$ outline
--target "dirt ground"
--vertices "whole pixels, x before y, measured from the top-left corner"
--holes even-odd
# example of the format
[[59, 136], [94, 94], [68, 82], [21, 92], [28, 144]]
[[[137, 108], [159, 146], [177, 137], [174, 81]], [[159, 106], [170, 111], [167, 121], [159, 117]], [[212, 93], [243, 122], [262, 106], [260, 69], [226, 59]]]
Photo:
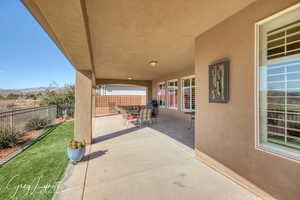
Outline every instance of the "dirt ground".
[[17, 151], [18, 147], [22, 146], [24, 144], [28, 141], [30, 140], [40, 132], [36, 130], [32, 130], [34, 131], [30, 131], [23, 134], [18, 140], [17, 146], [9, 148], [4, 149], [0, 149], [0, 159], [2, 159], [9, 155], [10, 154], [16, 151]]

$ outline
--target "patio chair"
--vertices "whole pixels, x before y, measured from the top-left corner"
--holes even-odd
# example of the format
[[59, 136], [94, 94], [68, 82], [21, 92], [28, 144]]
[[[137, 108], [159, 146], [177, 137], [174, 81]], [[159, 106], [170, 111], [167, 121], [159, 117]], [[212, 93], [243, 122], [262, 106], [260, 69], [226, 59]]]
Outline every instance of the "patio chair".
[[133, 115], [129, 113], [126, 113], [128, 112], [124, 109], [120, 108], [119, 110], [124, 120], [124, 124], [125, 124], [127, 128], [129, 125], [129, 123], [133, 123], [138, 121], [138, 117]]
[[109, 102], [108, 104], [109, 108], [109, 112], [110, 114], [114, 114], [117, 113], [116, 104], [115, 102]]
[[159, 113], [159, 109], [157, 107], [153, 107], [152, 112], [152, 122], [153, 122], [157, 123], [159, 118], [158, 119]]
[[189, 115], [189, 119], [190, 125], [189, 125], [188, 129], [192, 129], [194, 126], [195, 116], [195, 112], [194, 111], [192, 112], [188, 111], [190, 112], [183, 112], [188, 115]]
[[148, 108], [142, 108], [140, 111], [140, 113], [138, 119], [139, 126], [141, 127], [144, 122], [147, 122], [149, 126], [151, 123], [152, 125], [152, 109]]

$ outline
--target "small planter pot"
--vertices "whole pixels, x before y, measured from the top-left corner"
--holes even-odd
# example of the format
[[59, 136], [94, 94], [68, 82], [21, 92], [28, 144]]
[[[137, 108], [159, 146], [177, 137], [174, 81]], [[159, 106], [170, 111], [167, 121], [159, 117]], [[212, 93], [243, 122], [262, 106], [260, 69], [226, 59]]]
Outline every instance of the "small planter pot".
[[83, 148], [73, 149], [68, 149], [68, 156], [70, 160], [73, 164], [75, 164], [80, 161], [83, 157], [85, 153], [85, 147], [81, 147]]
[[80, 159], [81, 161], [84, 156], [86, 151], [86, 147], [82, 147], [81, 149], [80, 147], [81, 155], [81, 159]]

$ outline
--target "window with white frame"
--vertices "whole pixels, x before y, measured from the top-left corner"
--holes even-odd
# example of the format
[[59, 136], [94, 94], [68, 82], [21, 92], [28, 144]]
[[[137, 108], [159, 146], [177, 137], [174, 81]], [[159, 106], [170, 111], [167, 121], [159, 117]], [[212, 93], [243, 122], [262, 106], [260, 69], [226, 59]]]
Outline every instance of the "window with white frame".
[[165, 87], [166, 89], [165, 84], [165, 82], [160, 82], [158, 85], [157, 95], [158, 105], [161, 107], [165, 107], [165, 89], [166, 91]]
[[175, 80], [171, 80], [167, 82], [167, 86], [168, 102], [168, 108], [175, 109], [177, 109], [178, 105], [178, 81], [177, 79]]
[[257, 136], [256, 144], [258, 149], [264, 150], [291, 159], [300, 161], [300, 69], [300, 4], [299, 4], [262, 21], [256, 23], [256, 64], [257, 106], [256, 118]]
[[195, 109], [195, 76], [192, 76], [188, 77], [182, 78], [182, 110], [185, 111], [194, 111]]

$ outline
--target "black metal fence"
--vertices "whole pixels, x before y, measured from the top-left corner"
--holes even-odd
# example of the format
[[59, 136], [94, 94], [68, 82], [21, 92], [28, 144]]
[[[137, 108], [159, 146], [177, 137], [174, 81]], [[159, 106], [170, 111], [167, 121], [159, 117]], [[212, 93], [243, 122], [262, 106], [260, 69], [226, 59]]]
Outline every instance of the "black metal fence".
[[64, 104], [60, 104], [58, 105], [57, 106], [57, 116], [58, 118], [66, 116], [73, 117], [74, 117], [74, 105]]
[[54, 105], [49, 106], [37, 107], [22, 109], [14, 110], [3, 112], [0, 113], [0, 130], [10, 130], [13, 132], [23, 132], [25, 129], [26, 123], [31, 120], [36, 118], [40, 119], [44, 119], [50, 121], [56, 119], [58, 114], [57, 115], [58, 106]]

